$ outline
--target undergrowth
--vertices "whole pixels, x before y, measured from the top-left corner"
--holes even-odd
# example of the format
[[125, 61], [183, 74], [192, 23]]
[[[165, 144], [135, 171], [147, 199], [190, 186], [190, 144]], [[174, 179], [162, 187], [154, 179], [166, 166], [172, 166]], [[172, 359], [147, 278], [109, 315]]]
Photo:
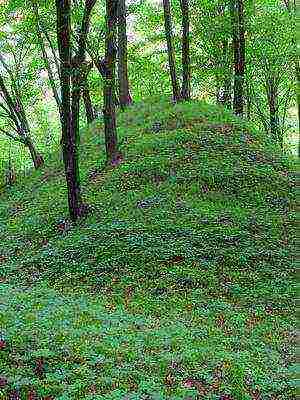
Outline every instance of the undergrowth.
[[294, 294], [295, 178], [293, 162], [261, 133], [223, 109], [197, 102], [173, 105], [164, 100], [138, 103], [117, 117], [123, 162], [113, 170], [105, 167], [102, 122], [98, 121], [82, 133], [81, 158], [81, 177], [84, 201], [89, 207], [89, 215], [75, 226], [67, 218], [66, 191], [62, 166], [58, 155], [51, 154], [44, 168], [0, 196], [0, 334], [0, 399], [19, 394], [20, 398], [67, 399], [237, 399], [294, 399]]

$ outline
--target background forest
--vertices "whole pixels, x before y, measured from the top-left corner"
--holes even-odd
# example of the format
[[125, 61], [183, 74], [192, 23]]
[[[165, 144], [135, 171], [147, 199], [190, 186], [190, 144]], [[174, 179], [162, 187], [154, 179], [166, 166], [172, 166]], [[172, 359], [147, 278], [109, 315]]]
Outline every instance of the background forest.
[[297, 9], [294, 0], [105, 0], [0, 0], [0, 400], [82, 400], [295, 400], [298, 368], [295, 359], [296, 330], [295, 305], [296, 168], [299, 154], [299, 59], [297, 52]]
[[[58, 79], [59, 61], [56, 32], [56, 19], [55, 2], [1, 1], [1, 77], [20, 103], [26, 117], [31, 139], [37, 149], [44, 157], [59, 145], [61, 133], [59, 116], [60, 92]], [[243, 12], [245, 36], [244, 97], [244, 116], [257, 126], [276, 136], [284, 137], [284, 143], [291, 140], [296, 147], [298, 127], [296, 91], [298, 68], [296, 57], [296, 7], [294, 1], [258, 0], [245, 2]], [[192, 98], [205, 100], [213, 104], [218, 103], [230, 108], [233, 95], [234, 63], [232, 16], [228, 2], [194, 0], [189, 3], [191, 83]], [[164, 10], [161, 1], [130, 1], [126, 8], [128, 39], [128, 69], [131, 97], [136, 103], [150, 96], [171, 96], [172, 92], [169, 73], [167, 45], [164, 24]], [[103, 107], [103, 77], [94, 59], [102, 60], [105, 53], [105, 3], [97, 0], [91, 16], [90, 31], [87, 41], [87, 60], [94, 61], [88, 68], [80, 115], [80, 127], [86, 126], [86, 118], [90, 121], [94, 115], [85, 116], [84, 105], [91, 108], [89, 112], [99, 116]], [[4, 101], [1, 113], [1, 176], [3, 184], [10, 165], [20, 173], [25, 173], [31, 165], [30, 154], [27, 147], [14, 134], [14, 123], [7, 114]], [[181, 59], [181, 40], [182, 14], [180, 2], [173, 1], [172, 6], [172, 43], [178, 78], [183, 74]], [[72, 6], [72, 47], [76, 47], [76, 34], [83, 11], [83, 2], [77, 1]]]

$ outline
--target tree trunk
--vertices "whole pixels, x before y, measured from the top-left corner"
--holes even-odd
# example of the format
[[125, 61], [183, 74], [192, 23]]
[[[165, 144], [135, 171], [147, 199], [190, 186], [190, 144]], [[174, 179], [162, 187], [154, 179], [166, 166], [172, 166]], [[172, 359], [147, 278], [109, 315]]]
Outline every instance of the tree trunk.
[[81, 216], [85, 210], [82, 203], [81, 196], [79, 166], [79, 145], [80, 141], [79, 128], [79, 114], [81, 90], [83, 83], [86, 79], [89, 64], [85, 63], [86, 44], [90, 20], [90, 16], [96, 0], [86, 0], [81, 26], [78, 30], [78, 46], [76, 55], [72, 58], [71, 45], [71, 0], [56, 0], [57, 20], [57, 33], [59, 53], [61, 62], [60, 71], [62, 106], [63, 115], [62, 122], [62, 133], [63, 155], [68, 192], [69, 211], [71, 219], [75, 221]]
[[[107, 74], [106, 60], [104, 59], [94, 59], [94, 63], [98, 71], [102, 77], [103, 78], [103, 82], [105, 82], [106, 72]], [[118, 96], [116, 92], [116, 85], [114, 85], [114, 91], [113, 95], [114, 101], [115, 106], [117, 107], [119, 104]], [[104, 85], [103, 86], [104, 88]]]
[[29, 137], [27, 137], [26, 140], [25, 145], [26, 145], [28, 149], [32, 160], [35, 168], [36, 169], [40, 168], [44, 163], [43, 157], [39, 154], [37, 152], [33, 143]]
[[[62, 115], [62, 106], [60, 96], [59, 96], [54, 76], [47, 53], [45, 45], [42, 34], [43, 30], [41, 26], [41, 24], [37, 5], [34, 1], [32, 4], [33, 5], [33, 9], [36, 19], [37, 37], [42, 54], [43, 62], [44, 60], [44, 65], [47, 71], [48, 75], [49, 82], [52, 90], [53, 95], [57, 105], [60, 117], [61, 119]], [[59, 75], [59, 70], [57, 72]]]
[[232, 86], [231, 77], [227, 77], [224, 83], [224, 89], [222, 103], [226, 108], [231, 109], [232, 105], [232, 95], [231, 90], [232, 92]]
[[168, 57], [170, 74], [173, 92], [173, 98], [176, 102], [181, 99], [179, 86], [176, 73], [175, 58], [175, 54], [173, 44], [173, 37], [172, 26], [171, 15], [170, 0], [163, 0], [164, 14], [165, 35], [166, 37], [168, 52]]
[[126, 5], [125, 0], [119, 0], [118, 11], [118, 75], [119, 97], [119, 103], [122, 109], [131, 104], [132, 100], [129, 89], [128, 72], [127, 48], [127, 44], [126, 9]]
[[[8, 90], [5, 84], [2, 76], [0, 74], [0, 91], [3, 97], [8, 108], [8, 116], [13, 122], [15, 126], [15, 130], [18, 136], [14, 138], [13, 136], [7, 133], [8, 136], [17, 140], [23, 144], [28, 147], [34, 166], [37, 170], [44, 162], [42, 156], [38, 154], [30, 138], [30, 129], [23, 105], [20, 98], [14, 98]], [[15, 86], [14, 82], [11, 82], [13, 89]]]
[[[295, 48], [295, 55], [296, 53], [295, 61], [295, 68], [296, 88], [296, 92], [298, 111], [298, 131], [300, 134], [300, 70], [298, 53], [297, 48], [297, 38], [293, 36], [292, 41], [292, 42]], [[296, 1], [284, 0], [284, 3], [288, 12], [293, 13], [296, 17], [296, 21], [297, 19], [297, 12]], [[298, 157], [300, 157], [300, 137], [298, 133]], [[295, 32], [297, 33], [297, 24]]]
[[225, 40], [222, 42], [223, 56], [224, 75], [223, 90], [222, 103], [225, 108], [231, 109], [232, 105], [232, 66], [230, 54], [230, 45], [228, 40]]
[[233, 33], [234, 66], [234, 90], [233, 107], [235, 114], [239, 116], [243, 116], [244, 100], [244, 84], [245, 62], [245, 41], [244, 18], [244, 13], [243, 0], [231, 0], [232, 25]]
[[189, 0], [180, 0], [182, 15], [182, 58], [183, 78], [181, 95], [182, 99], [186, 100], [190, 100], [191, 96], [191, 77], [190, 54], [190, 39], [189, 34], [190, 36], [189, 27]]
[[96, 117], [93, 106], [89, 88], [88, 80], [88, 76], [93, 66], [93, 62], [82, 62], [81, 69], [81, 81], [80, 85], [82, 86], [82, 95], [84, 103], [86, 115], [87, 123], [89, 124], [94, 121]]
[[118, 0], [106, 0], [106, 22], [107, 30], [105, 42], [105, 58], [104, 65], [102, 65], [104, 74], [104, 87], [103, 91], [104, 99], [103, 117], [104, 121], [105, 131], [106, 155], [108, 164], [112, 164], [118, 157], [117, 142], [116, 119], [115, 104], [115, 79], [116, 57], [117, 50], [116, 45], [116, 30], [118, 10]]
[[[297, 97], [298, 115], [298, 136], [300, 132], [300, 73], [299, 60], [296, 60], [295, 64], [296, 76], [296, 87]], [[300, 136], [297, 137], [299, 137], [298, 144], [298, 157], [300, 157]]]
[[89, 88], [87, 87], [87, 83], [86, 83], [83, 88], [83, 92], [82, 93], [85, 107], [87, 122], [88, 124], [92, 123], [95, 119], [94, 110], [92, 103], [92, 100], [91, 100]]
[[16, 173], [12, 164], [11, 155], [10, 149], [9, 151], [9, 156], [8, 163], [7, 167], [5, 171], [5, 185], [10, 186], [12, 186], [16, 181]]
[[249, 122], [251, 119], [252, 104], [252, 100], [250, 91], [248, 85], [246, 88], [246, 117]]
[[[68, 200], [70, 217], [74, 222], [80, 217], [81, 197], [78, 162], [75, 132], [73, 124], [75, 118], [72, 118], [71, 107], [71, 44], [70, 40], [71, 32], [71, 0], [56, 0], [57, 20], [57, 33], [59, 53], [61, 62], [60, 70], [62, 107], [62, 135], [63, 157], [68, 193]], [[72, 108], [74, 109], [74, 104]]]
[[274, 78], [275, 77], [270, 77], [267, 81], [267, 88], [268, 92], [267, 94], [269, 107], [270, 125], [270, 130], [273, 141], [277, 143], [280, 143], [281, 147], [283, 146], [283, 139], [281, 134], [280, 133], [279, 121], [278, 112], [278, 108], [277, 104], [278, 100], [278, 93]]

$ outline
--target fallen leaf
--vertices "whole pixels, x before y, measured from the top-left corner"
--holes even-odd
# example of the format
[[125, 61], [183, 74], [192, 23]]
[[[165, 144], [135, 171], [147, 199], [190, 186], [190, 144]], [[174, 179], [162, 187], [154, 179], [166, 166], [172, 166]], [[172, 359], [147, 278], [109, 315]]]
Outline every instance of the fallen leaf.
[[165, 385], [168, 386], [174, 386], [175, 382], [176, 382], [175, 379], [171, 373], [168, 373], [165, 377]]
[[171, 257], [166, 261], [171, 264], [177, 263], [180, 263], [184, 261], [184, 257], [181, 255], [176, 255], [172, 257]]
[[223, 314], [222, 314], [218, 316], [216, 320], [217, 326], [220, 328], [224, 328], [225, 324], [225, 318]]
[[18, 390], [13, 390], [10, 394], [10, 395], [9, 399], [12, 400], [21, 400], [21, 398]]
[[36, 363], [34, 371], [36, 375], [40, 378], [43, 378], [45, 373], [45, 370], [44, 359], [41, 357], [36, 360]]
[[252, 400], [261, 400], [261, 398], [259, 390], [253, 390], [250, 395], [251, 395]]
[[199, 380], [187, 378], [183, 383], [183, 386], [187, 388], [193, 388], [197, 389], [199, 395], [203, 396], [207, 394], [208, 392], [204, 382], [200, 382]]
[[4, 388], [8, 383], [8, 381], [6, 377], [2, 376], [0, 378], [0, 388]]
[[96, 394], [97, 392], [97, 388], [95, 384], [92, 384], [89, 388], [89, 393], [92, 394]]
[[0, 350], [2, 350], [6, 349], [7, 345], [6, 340], [4, 338], [0, 338]]
[[27, 400], [38, 400], [38, 398], [37, 394], [35, 390], [30, 390], [28, 393], [28, 395]]
[[187, 388], [193, 388], [194, 386], [194, 380], [192, 379], [187, 379], [183, 382], [183, 386]]

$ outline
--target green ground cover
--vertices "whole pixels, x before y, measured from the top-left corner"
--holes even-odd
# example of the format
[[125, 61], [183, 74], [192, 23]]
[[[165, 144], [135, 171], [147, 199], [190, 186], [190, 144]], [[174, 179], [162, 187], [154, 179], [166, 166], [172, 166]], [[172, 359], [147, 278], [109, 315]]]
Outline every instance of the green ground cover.
[[50, 155], [45, 167], [0, 195], [0, 399], [7, 399], [18, 392], [21, 399], [80, 399], [173, 399], [285, 399], [295, 399], [294, 371], [295, 320], [293, 299], [295, 283], [293, 258], [295, 235], [295, 163], [291, 157], [286, 156], [261, 133], [222, 109], [199, 102], [171, 105], [165, 100], [153, 100], [135, 105], [118, 116], [119, 132], [124, 160], [112, 170], [104, 167], [104, 140], [101, 120], [82, 133], [81, 165], [84, 200], [89, 206], [89, 215], [76, 226], [67, 221], [66, 193], [62, 164], [57, 155]]

